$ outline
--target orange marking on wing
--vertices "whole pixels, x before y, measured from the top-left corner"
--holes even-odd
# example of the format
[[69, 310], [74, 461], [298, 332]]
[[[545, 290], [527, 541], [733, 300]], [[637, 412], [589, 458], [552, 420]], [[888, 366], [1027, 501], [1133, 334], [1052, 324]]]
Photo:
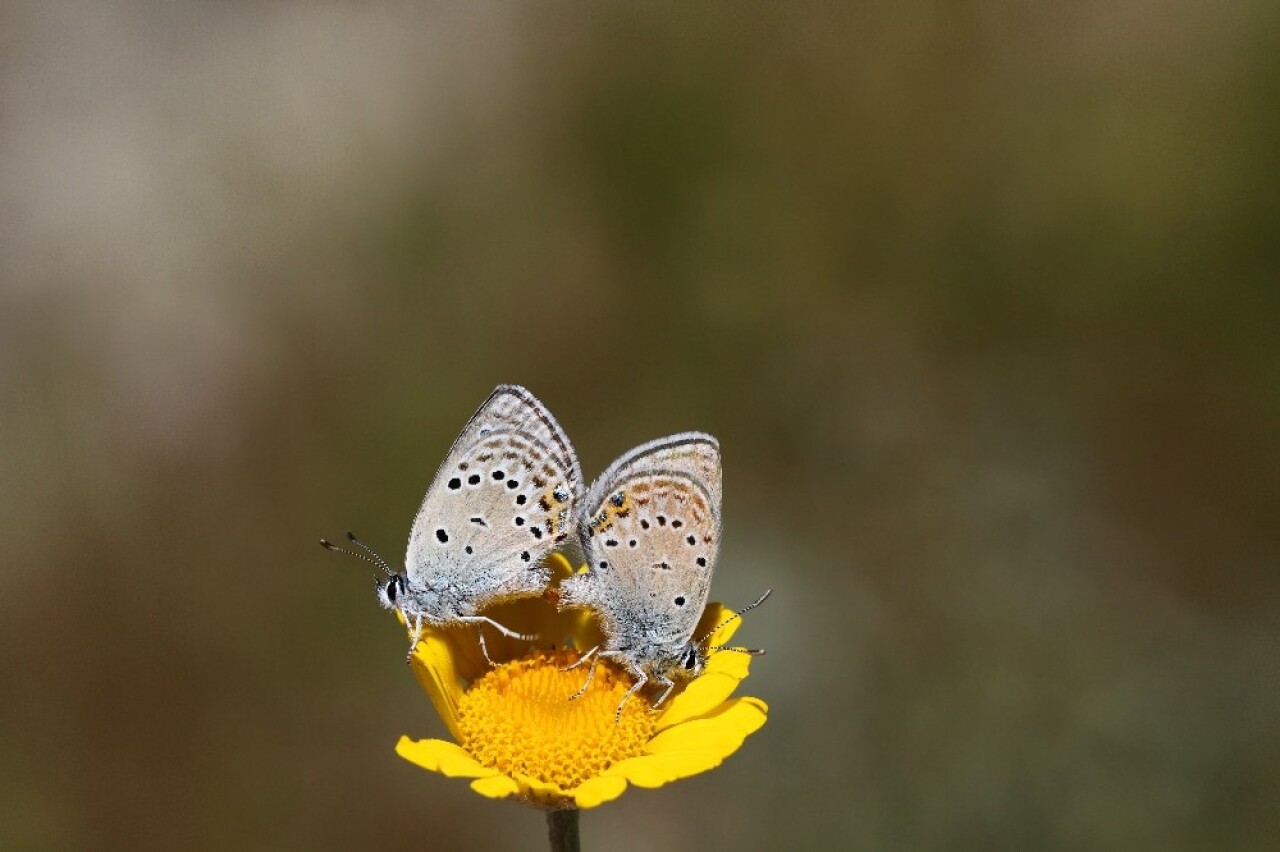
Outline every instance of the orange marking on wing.
[[[622, 492], [621, 505], [616, 504], [612, 495], [605, 502], [601, 510], [592, 521], [591, 528], [593, 533], [603, 533], [612, 527], [618, 518], [625, 517], [630, 514], [633, 505], [631, 492]], [[638, 499], [635, 503], [641, 503]]]

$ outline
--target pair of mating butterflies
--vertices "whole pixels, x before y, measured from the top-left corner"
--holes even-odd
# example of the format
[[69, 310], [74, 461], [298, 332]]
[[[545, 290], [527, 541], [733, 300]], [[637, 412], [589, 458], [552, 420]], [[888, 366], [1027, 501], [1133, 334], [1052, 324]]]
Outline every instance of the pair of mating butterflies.
[[[425, 625], [487, 624], [507, 636], [530, 640], [481, 613], [496, 603], [544, 594], [551, 577], [541, 561], [573, 535], [579, 540], [588, 569], [565, 580], [560, 587], [560, 606], [592, 609], [598, 616], [606, 640], [583, 656], [577, 665], [599, 656], [623, 664], [636, 680], [623, 702], [652, 679], [666, 688], [653, 706], [662, 704], [678, 680], [698, 675], [712, 650], [692, 636], [707, 601], [721, 530], [721, 468], [718, 442], [708, 434], [687, 432], [640, 445], [616, 460], [583, 496], [581, 470], [569, 440], [548, 410], [524, 387], [504, 385], [494, 391], [465, 426], [436, 475], [413, 522], [403, 574], [394, 571], [368, 550], [389, 577], [377, 589], [382, 605], [402, 613], [413, 634], [411, 653]], [[596, 667], [593, 662], [586, 682], [575, 698], [588, 687]], [[478, 639], [487, 658], [482, 627]]]

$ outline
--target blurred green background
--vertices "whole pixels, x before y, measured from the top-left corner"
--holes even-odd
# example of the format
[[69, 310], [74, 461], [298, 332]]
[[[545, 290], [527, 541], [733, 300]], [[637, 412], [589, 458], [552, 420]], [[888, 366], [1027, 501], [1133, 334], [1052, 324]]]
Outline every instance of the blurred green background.
[[0, 845], [5, 848], [542, 849], [542, 815], [416, 769], [393, 755], [395, 739], [444, 731], [402, 660], [404, 636], [374, 601], [367, 570], [322, 552], [315, 540], [350, 529], [398, 557], [419, 500], [454, 435], [496, 383], [523, 382], [558, 415], [591, 477], [632, 444], [691, 427], [716, 433], [726, 453], [726, 536], [712, 597], [741, 606], [770, 585], [777, 593], [739, 636], [769, 649], [747, 684], [771, 704], [771, 722], [719, 770], [586, 813], [587, 849], [1271, 849], [1280, 835], [1280, 290], [1280, 6], [1265, 2], [743, 4], [25, 3], [0, 10], [0, 459], [0, 646]]

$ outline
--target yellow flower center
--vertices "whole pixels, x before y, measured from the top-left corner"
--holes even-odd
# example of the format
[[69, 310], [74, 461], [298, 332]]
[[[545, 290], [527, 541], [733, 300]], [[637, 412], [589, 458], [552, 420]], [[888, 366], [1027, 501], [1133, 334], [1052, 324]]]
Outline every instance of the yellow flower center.
[[571, 789], [620, 760], [642, 754], [645, 743], [651, 738], [658, 719], [642, 696], [635, 695], [624, 705], [620, 720], [615, 722], [615, 711], [633, 682], [611, 664], [601, 661], [589, 687], [577, 700], [569, 700], [584, 684], [590, 663], [568, 672], [561, 670], [579, 659], [578, 653], [566, 651], [535, 651], [522, 658], [496, 666], [468, 688], [459, 704], [460, 745], [481, 763], [507, 774], [518, 773]]

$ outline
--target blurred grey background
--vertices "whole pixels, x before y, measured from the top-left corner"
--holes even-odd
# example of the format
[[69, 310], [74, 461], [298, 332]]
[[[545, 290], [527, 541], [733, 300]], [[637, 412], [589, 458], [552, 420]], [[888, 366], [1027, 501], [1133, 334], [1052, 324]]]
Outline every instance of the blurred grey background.
[[444, 733], [402, 660], [403, 635], [374, 602], [367, 570], [322, 552], [315, 539], [351, 529], [398, 558], [417, 504], [456, 431], [497, 382], [524, 382], [559, 416], [592, 476], [626, 448], [667, 431], [706, 429], [725, 447], [727, 528], [712, 597], [740, 606], [771, 585], [777, 593], [739, 636], [767, 648], [747, 686], [771, 704], [771, 722], [718, 771], [586, 813], [583, 836], [590, 849], [1271, 849], [1280, 835], [1280, 580], [1280, 274], [1280, 10], [1269, 2], [805, 4], [27, 2], [0, 8], [0, 647], [0, 846], [6, 848], [543, 849], [542, 815], [413, 768], [392, 753], [397, 736]]

